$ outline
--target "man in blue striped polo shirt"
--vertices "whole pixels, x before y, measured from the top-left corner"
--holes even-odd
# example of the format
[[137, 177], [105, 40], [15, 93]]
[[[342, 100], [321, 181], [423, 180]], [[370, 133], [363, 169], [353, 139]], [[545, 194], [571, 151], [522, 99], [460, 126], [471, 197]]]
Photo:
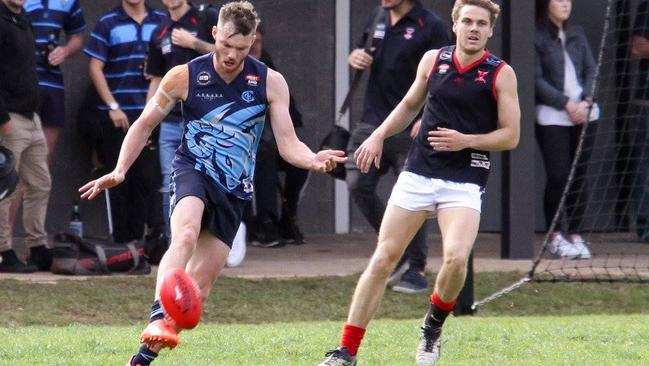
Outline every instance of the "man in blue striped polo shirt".
[[[84, 52], [90, 56], [89, 75], [103, 103], [97, 106], [102, 115], [100, 138], [97, 149], [99, 160], [108, 168], [112, 168], [116, 163], [122, 141], [127, 130], [144, 109], [149, 81], [144, 72], [145, 61], [152, 32], [167, 16], [161, 11], [155, 10], [146, 5], [144, 0], [122, 0], [120, 5], [102, 16], [97, 23], [89, 39]], [[113, 237], [116, 242], [125, 242], [142, 238], [147, 217], [147, 209], [153, 211], [150, 206], [156, 196], [155, 192], [159, 186], [160, 176], [157, 152], [154, 144], [149, 146], [137, 160], [127, 178], [125, 184], [112, 190], [110, 194], [114, 227]], [[158, 215], [162, 224], [161, 208]]]
[[[83, 32], [87, 27], [82, 11], [77, 0], [27, 0], [23, 6], [31, 22], [36, 45], [36, 59], [41, 101], [40, 109], [38, 113], [41, 118], [48, 149], [48, 160], [51, 164], [52, 154], [65, 121], [64, 94], [63, 78], [59, 66], [69, 58], [81, 50], [84, 38]], [[58, 44], [61, 29], [66, 33], [66, 41], [65, 45]]]

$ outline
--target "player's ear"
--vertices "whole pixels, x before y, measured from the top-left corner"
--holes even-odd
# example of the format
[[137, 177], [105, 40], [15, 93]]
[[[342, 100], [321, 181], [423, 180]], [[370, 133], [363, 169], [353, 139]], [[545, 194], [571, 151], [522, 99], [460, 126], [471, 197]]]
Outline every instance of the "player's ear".
[[218, 28], [216, 25], [212, 27], [212, 36], [215, 41], [216, 39], [216, 37], [218, 32]]

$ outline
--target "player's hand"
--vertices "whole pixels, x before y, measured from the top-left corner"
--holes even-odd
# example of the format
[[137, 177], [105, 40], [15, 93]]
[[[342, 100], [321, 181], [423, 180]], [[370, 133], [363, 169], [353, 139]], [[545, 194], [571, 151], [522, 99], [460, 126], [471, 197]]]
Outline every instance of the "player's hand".
[[107, 174], [98, 179], [91, 181], [87, 183], [78, 190], [81, 194], [81, 199], [92, 199], [96, 197], [102, 190], [114, 187], [123, 182], [125, 178], [124, 174], [118, 173], [113, 171], [113, 172]]
[[363, 70], [370, 66], [373, 61], [373, 57], [367, 53], [362, 49], [358, 48], [351, 52], [348, 58], [348, 63], [349, 61], [350, 66], [356, 69]]
[[130, 126], [130, 124], [128, 118], [124, 112], [120, 109], [116, 109], [118, 110], [110, 110], [109, 112], [109, 116], [111, 119], [115, 127], [121, 129], [125, 132], [127, 131]]
[[67, 48], [62, 46], [58, 46], [52, 50], [49, 54], [48, 58], [48, 62], [53, 66], [58, 66], [64, 62], [67, 58], [69, 56]]
[[373, 133], [366, 139], [354, 153], [354, 159], [359, 170], [363, 173], [368, 173], [373, 163], [377, 169], [380, 169], [380, 164], [382, 155], [383, 143], [383, 139]]
[[171, 37], [172, 43], [178, 46], [189, 49], [194, 49], [195, 42], [197, 38], [187, 30], [180, 28], [173, 29]]
[[432, 148], [436, 151], [444, 152], [451, 151], [459, 151], [468, 147], [468, 142], [467, 135], [461, 133], [455, 130], [446, 128], [437, 128], [437, 130], [429, 131], [427, 140]]
[[314, 159], [313, 165], [311, 170], [317, 171], [323, 173], [329, 172], [335, 168], [337, 164], [342, 164], [346, 162], [347, 158], [344, 151], [336, 150], [322, 150], [317, 153]]
[[573, 124], [578, 125], [586, 122], [588, 118], [590, 110], [590, 105], [587, 101], [583, 101], [578, 104], [578, 106], [577, 111], [575, 115], [575, 120], [572, 120]]
[[8, 121], [1, 125], [0, 126], [0, 136], [6, 136], [10, 134], [13, 130], [13, 123], [11, 119], [8, 120]]
[[413, 124], [411, 129], [410, 132], [410, 138], [414, 140], [418, 134], [420, 130], [421, 126], [421, 119], [419, 119]]

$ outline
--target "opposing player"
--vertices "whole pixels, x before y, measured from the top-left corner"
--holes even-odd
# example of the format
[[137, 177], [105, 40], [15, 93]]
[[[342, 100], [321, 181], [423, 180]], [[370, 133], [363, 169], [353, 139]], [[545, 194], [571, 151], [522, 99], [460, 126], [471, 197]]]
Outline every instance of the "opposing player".
[[380, 229], [377, 247], [356, 288], [338, 349], [329, 352], [321, 366], [350, 366], [356, 364], [356, 354], [370, 320], [375, 313], [383, 296], [387, 278], [401, 256], [407, 244], [429, 215], [436, 214], [443, 241], [443, 260], [430, 301], [430, 308], [424, 319], [422, 336], [416, 354], [417, 365], [434, 365], [440, 356], [440, 337], [444, 321], [454, 306], [465, 279], [467, 260], [477, 235], [480, 219], [481, 199], [490, 169], [489, 152], [514, 149], [519, 142], [520, 109], [518, 101], [516, 77], [512, 68], [490, 53], [484, 46], [492, 35], [500, 7], [489, 0], [456, 0], [452, 13], [453, 30], [457, 37], [456, 45], [427, 52], [421, 60], [415, 81], [404, 98], [381, 125], [355, 152], [356, 163], [362, 172], [367, 172], [372, 164], [379, 165], [384, 140], [404, 129], [424, 106], [422, 126], [410, 149], [406, 165], [393, 189]]
[[220, 10], [218, 24], [211, 30], [215, 40], [215, 52], [195, 59], [187, 64], [174, 67], [163, 78], [158, 89], [139, 118], [130, 128], [124, 140], [116, 167], [112, 172], [79, 188], [83, 198], [92, 199], [104, 189], [112, 187], [122, 182], [128, 169], [146, 144], [151, 132], [179, 101], [183, 101], [184, 116], [187, 123], [181, 145], [176, 153], [171, 181], [171, 245], [161, 261], [158, 272], [155, 296], [149, 324], [140, 336], [142, 344], [138, 353], [130, 360], [129, 365], [148, 366], [163, 347], [174, 348], [179, 342], [178, 331], [172, 322], [166, 319], [159, 302], [159, 289], [165, 273], [173, 268], [184, 268], [198, 285], [203, 299], [207, 297], [224, 264], [240, 222], [245, 202], [251, 198], [253, 190], [254, 159], [264, 125], [265, 115], [270, 109], [271, 123], [281, 156], [288, 162], [296, 166], [325, 173], [334, 168], [336, 164], [345, 162], [344, 152], [327, 150], [315, 154], [297, 138], [288, 112], [289, 94], [287, 85], [282, 76], [248, 55], [255, 38], [255, 32], [259, 19], [253, 5], [246, 1], [226, 3]]

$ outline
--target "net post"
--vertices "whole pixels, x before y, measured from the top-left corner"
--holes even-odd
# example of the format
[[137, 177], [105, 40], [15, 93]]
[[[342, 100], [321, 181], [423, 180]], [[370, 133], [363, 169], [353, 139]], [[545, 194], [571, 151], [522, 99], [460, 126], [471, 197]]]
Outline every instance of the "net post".
[[473, 259], [473, 253], [471, 253], [468, 259], [466, 279], [464, 285], [457, 298], [457, 302], [452, 314], [456, 316], [468, 315], [472, 315], [476, 312], [473, 307], [474, 299], [474, 282]]

